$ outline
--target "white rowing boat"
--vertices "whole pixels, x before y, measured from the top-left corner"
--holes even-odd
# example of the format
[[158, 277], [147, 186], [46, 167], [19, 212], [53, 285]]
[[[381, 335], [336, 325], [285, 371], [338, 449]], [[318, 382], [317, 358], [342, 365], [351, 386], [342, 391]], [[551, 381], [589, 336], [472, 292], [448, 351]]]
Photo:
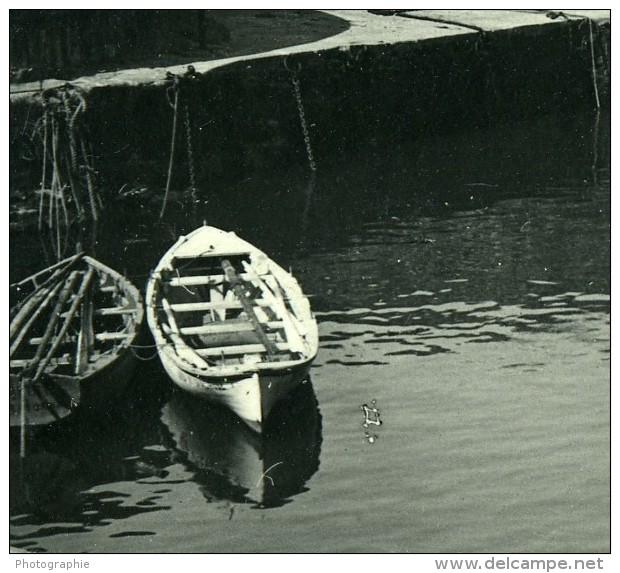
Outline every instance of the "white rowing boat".
[[233, 411], [255, 430], [259, 432], [274, 405], [305, 379], [318, 348], [318, 329], [308, 301], [295, 278], [270, 259], [263, 252], [234, 234], [213, 227], [203, 226], [178, 240], [162, 258], [148, 281], [146, 293], [147, 319], [165, 369], [173, 381], [184, 390], [222, 404]]

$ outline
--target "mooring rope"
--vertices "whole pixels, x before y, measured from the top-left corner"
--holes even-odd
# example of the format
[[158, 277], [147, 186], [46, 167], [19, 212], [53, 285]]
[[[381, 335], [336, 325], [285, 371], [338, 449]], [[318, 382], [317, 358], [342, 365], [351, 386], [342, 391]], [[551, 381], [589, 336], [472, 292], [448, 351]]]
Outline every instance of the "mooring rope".
[[170, 104], [169, 94], [171, 89], [174, 91], [174, 103], [172, 104], [173, 110], [173, 119], [171, 141], [170, 154], [166, 187], [162, 207], [160, 213], [160, 220], [163, 218], [165, 211], [169, 195], [174, 160], [178, 113], [179, 94], [178, 77], [176, 76], [172, 76], [173, 85], [165, 91]]
[[589, 27], [590, 45], [591, 60], [592, 66], [592, 71], [594, 91], [596, 103], [596, 108], [600, 110], [600, 102], [598, 89], [596, 61], [595, 57], [593, 28], [592, 19], [588, 18]]
[[[138, 360], [146, 362], [150, 361], [157, 357], [158, 352], [157, 351], [157, 345], [146, 346], [142, 346], [130, 345], [129, 348], [132, 353]], [[148, 357], [144, 357], [139, 355], [136, 349], [139, 348], [149, 348], [151, 347], [155, 347], [156, 349], [153, 355]]]
[[76, 172], [78, 168], [77, 148], [74, 127], [76, 114], [72, 116], [69, 104], [69, 94], [64, 90], [61, 94], [62, 101], [65, 113], [66, 121], [69, 128], [68, 131], [70, 153], [71, 155], [71, 166]]
[[47, 150], [48, 132], [49, 114], [47, 105], [44, 100], [43, 105], [43, 147], [42, 166], [41, 191], [39, 205], [39, 230], [42, 230], [43, 216], [43, 211], [45, 191], [47, 164]]
[[90, 163], [85, 144], [84, 139], [80, 140], [83, 161], [84, 159], [84, 167], [90, 206], [93, 220], [98, 221], [97, 196], [94, 188], [94, 184], [92, 178], [92, 172], [94, 169]]
[[21, 376], [20, 414], [20, 459], [25, 458], [26, 454], [26, 427], [25, 398], [25, 378]]
[[51, 231], [52, 243], [56, 257], [63, 253], [61, 223], [68, 230], [75, 220], [85, 218], [85, 201], [89, 202], [91, 218], [96, 222], [99, 217], [99, 210], [103, 203], [97, 191], [94, 176], [94, 166], [87, 150], [90, 146], [83, 130], [81, 119], [88, 105], [82, 92], [72, 85], [66, 85], [41, 92], [42, 116], [35, 124], [33, 135], [37, 134], [40, 139], [42, 148], [40, 196], [39, 203], [39, 231], [43, 228], [45, 213], [47, 207], [47, 225]]

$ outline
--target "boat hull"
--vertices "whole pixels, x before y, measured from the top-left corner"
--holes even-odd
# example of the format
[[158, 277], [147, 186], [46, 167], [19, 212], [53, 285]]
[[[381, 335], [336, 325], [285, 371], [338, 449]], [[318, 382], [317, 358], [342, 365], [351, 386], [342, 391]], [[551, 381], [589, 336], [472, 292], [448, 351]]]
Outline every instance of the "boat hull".
[[179, 239], [161, 259], [148, 280], [146, 291], [146, 316], [162, 363], [171, 380], [183, 390], [224, 406], [234, 412], [254, 430], [260, 433], [272, 408], [307, 377], [310, 366], [318, 350], [318, 329], [307, 298], [294, 278], [257, 248], [230, 232], [205, 226]]
[[[80, 375], [57, 371], [51, 366], [44, 371], [40, 379], [34, 383], [19, 367], [12, 368], [9, 379], [10, 426], [39, 426], [54, 423], [69, 416], [76, 410], [99, 412], [108, 407], [121, 396], [127, 385], [136, 363], [134, 352], [131, 346], [140, 340], [146, 332], [143, 323], [144, 309], [141, 295], [137, 288], [116, 271], [88, 256], [79, 259], [99, 273], [102, 281], [100, 287], [108, 288], [114, 285], [114, 295], [122, 306], [118, 325], [126, 329], [123, 337], [113, 349], [103, 353], [93, 361], [85, 372]], [[115, 316], [115, 308], [106, 308], [106, 312]]]
[[[44, 377], [41, 381], [34, 383], [29, 380], [22, 381], [19, 375], [11, 374], [9, 379], [10, 413], [10, 427], [20, 426], [25, 419], [28, 426], [46, 425], [60, 420], [70, 415], [78, 408], [85, 413], [104, 411], [121, 398], [128, 384], [137, 362], [132, 351], [128, 348], [103, 367], [83, 378], [51, 374]], [[22, 387], [25, 394], [22, 399]]]
[[223, 406], [231, 410], [256, 432], [261, 433], [265, 422], [273, 407], [307, 378], [310, 367], [310, 361], [290, 368], [260, 372], [249, 372], [241, 376], [224, 377], [199, 374], [182, 369], [169, 353], [164, 351], [159, 354], [165, 370], [175, 384], [187, 392]]

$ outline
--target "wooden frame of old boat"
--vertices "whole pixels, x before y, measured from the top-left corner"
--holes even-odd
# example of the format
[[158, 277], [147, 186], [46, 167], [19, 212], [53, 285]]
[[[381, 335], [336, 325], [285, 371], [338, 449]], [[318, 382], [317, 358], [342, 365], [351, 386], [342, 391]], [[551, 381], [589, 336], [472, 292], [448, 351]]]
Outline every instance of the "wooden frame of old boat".
[[117, 272], [96, 260], [80, 253], [10, 286], [10, 293], [14, 303], [10, 312], [10, 426], [44, 425], [65, 418], [79, 405], [98, 406], [123, 389], [133, 364], [131, 347], [138, 336], [144, 313], [142, 298], [137, 288], [128, 280]]
[[173, 381], [184, 390], [222, 404], [232, 410], [258, 433], [273, 406], [305, 378], [318, 349], [318, 329], [308, 301], [295, 278], [270, 259], [260, 250], [233, 233], [204, 225], [178, 240], [163, 257], [149, 279], [146, 291], [147, 319], [165, 369]]

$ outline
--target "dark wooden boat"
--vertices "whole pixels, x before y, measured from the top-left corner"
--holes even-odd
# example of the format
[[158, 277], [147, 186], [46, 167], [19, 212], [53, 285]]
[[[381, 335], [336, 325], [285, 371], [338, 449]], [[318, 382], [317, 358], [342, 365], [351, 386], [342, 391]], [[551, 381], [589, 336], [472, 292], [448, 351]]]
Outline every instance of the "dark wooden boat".
[[44, 425], [65, 418], [78, 407], [104, 403], [125, 386], [133, 361], [133, 353], [130, 346], [135, 342], [144, 313], [142, 298], [137, 288], [117, 272], [89, 256], [78, 254], [10, 286], [11, 305], [10, 317], [10, 426]]
[[294, 278], [257, 248], [236, 235], [213, 227], [204, 226], [178, 240], [163, 257], [149, 279], [146, 292], [147, 320], [164, 367], [173, 381], [184, 390], [228, 407], [259, 433], [273, 406], [304, 380], [318, 349], [318, 329], [307, 298]]

